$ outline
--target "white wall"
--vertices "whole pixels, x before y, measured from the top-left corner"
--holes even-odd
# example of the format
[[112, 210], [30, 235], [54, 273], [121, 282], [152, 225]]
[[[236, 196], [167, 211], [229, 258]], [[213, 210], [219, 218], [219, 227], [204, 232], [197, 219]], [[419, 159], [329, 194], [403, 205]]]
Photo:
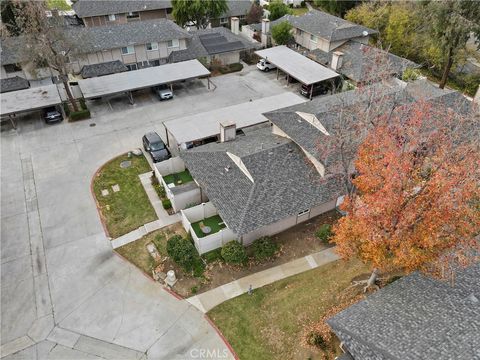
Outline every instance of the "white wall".
[[183, 161], [180, 157], [173, 157], [169, 159], [161, 162], [155, 163], [154, 164], [154, 170], [157, 177], [160, 177], [169, 175], [175, 173], [181, 172], [185, 170], [185, 165]]

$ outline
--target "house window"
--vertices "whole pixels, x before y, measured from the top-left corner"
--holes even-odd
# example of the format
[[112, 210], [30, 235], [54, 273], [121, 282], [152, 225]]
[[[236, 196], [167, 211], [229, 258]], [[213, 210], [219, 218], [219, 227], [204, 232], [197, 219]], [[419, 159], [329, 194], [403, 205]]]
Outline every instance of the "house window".
[[228, 24], [228, 18], [226, 17], [222, 18], [220, 18], [220, 24]]
[[19, 64], [6, 64], [8, 65], [4, 65], [4, 70], [5, 68], [6, 73], [11, 73], [23, 70]]
[[317, 37], [315, 35], [311, 34], [310, 36], [310, 40], [315, 43], [317, 43]]
[[126, 15], [127, 20], [135, 20], [139, 19], [140, 15], [139, 16], [139, 12], [131, 12], [127, 13], [127, 17]]
[[150, 42], [152, 43], [147, 43], [146, 46], [146, 50], [149, 51], [158, 50], [158, 43], [156, 42]]
[[134, 48], [134, 46], [129, 46], [125, 47], [122, 47], [121, 51], [123, 55], [126, 55], [135, 53]]
[[115, 21], [116, 19], [116, 18], [115, 14], [110, 14], [112, 15], [108, 15], [108, 20], [111, 21]]
[[135, 64], [126, 64], [126, 66], [129, 71], [136, 70], [138, 69], [137, 64], [133, 63]]
[[167, 46], [168, 48], [179, 47], [179, 40], [177, 39], [172, 39], [167, 42]]

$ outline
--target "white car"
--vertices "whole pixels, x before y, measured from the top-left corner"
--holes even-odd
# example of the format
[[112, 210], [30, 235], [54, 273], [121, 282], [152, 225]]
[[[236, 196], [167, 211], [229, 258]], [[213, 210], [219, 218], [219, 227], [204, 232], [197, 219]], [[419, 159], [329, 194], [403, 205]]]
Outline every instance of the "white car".
[[261, 59], [256, 65], [259, 70], [267, 72], [271, 70], [272, 69], [276, 69], [276, 66], [264, 59]]
[[165, 85], [161, 85], [163, 86], [158, 86], [154, 88], [154, 91], [160, 100], [165, 100], [174, 98], [173, 97], [173, 93], [169, 87]]

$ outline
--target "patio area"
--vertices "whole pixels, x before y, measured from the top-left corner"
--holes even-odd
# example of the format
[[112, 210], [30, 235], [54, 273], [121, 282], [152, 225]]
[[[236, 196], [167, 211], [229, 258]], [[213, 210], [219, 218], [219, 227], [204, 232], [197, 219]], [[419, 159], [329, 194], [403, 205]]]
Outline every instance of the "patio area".
[[197, 237], [202, 238], [207, 235], [216, 233], [226, 227], [226, 226], [222, 219], [218, 214], [213, 216], [209, 217], [197, 222], [191, 224], [192, 228], [197, 236]]
[[163, 176], [163, 179], [167, 185], [168, 187], [172, 184], [176, 185], [174, 186], [185, 184], [189, 182], [193, 181], [193, 178], [189, 172], [188, 169], [184, 169], [186, 170], [180, 172]]

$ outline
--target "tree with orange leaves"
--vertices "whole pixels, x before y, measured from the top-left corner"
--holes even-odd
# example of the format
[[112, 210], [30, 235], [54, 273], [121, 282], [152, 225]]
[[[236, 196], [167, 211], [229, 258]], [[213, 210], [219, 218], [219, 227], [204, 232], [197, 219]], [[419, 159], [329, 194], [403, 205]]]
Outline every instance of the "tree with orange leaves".
[[405, 271], [426, 270], [440, 276], [450, 275], [452, 270], [478, 260], [480, 252], [480, 180], [479, 117], [472, 114], [461, 115], [437, 104], [420, 102], [397, 108], [395, 112], [379, 120], [359, 148], [355, 164], [357, 175], [353, 181], [356, 191], [349, 194], [341, 207], [347, 214], [333, 227], [334, 238], [339, 254], [346, 259], [355, 256], [381, 270], [401, 269]]

